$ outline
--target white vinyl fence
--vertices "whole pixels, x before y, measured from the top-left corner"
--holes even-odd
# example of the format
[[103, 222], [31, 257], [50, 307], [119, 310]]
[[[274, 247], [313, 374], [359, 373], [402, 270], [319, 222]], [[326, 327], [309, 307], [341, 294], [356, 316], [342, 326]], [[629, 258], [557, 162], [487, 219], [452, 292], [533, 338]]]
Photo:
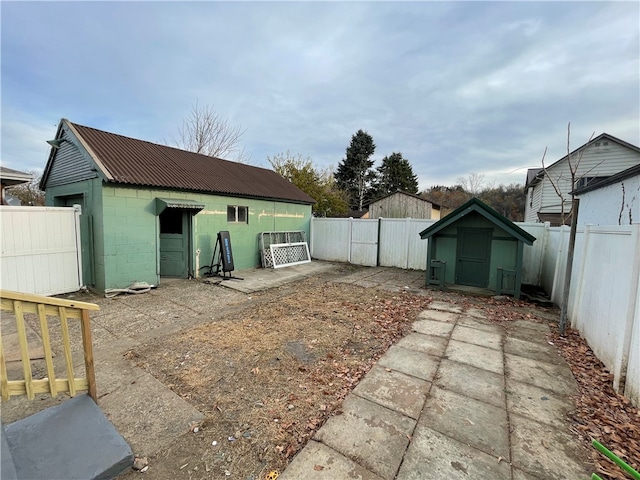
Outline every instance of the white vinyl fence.
[[0, 288], [19, 292], [46, 295], [62, 294], [79, 290], [82, 286], [79, 213], [71, 207], [22, 207], [0, 206]]
[[[577, 234], [567, 317], [589, 344], [597, 356], [614, 375], [614, 385], [617, 390], [626, 394], [636, 406], [640, 403], [640, 223], [629, 226], [589, 226], [578, 229]], [[311, 254], [313, 258], [372, 266], [376, 265], [421, 270], [426, 269], [427, 240], [421, 240], [418, 233], [435, 222], [430, 220], [396, 219], [367, 220], [353, 219], [323, 219], [313, 218], [311, 224]], [[516, 224], [537, 238], [533, 245], [524, 247], [523, 283], [541, 286], [557, 305], [561, 305], [570, 229], [566, 227], [551, 227], [547, 224], [531, 223]]]
[[320, 260], [337, 261], [366, 266], [386, 266], [406, 269], [425, 270], [427, 254], [427, 240], [420, 240], [419, 233], [432, 224], [434, 220], [410, 219], [370, 219], [312, 218], [310, 240], [312, 257]]
[[[617, 226], [591, 226], [581, 227], [577, 230], [568, 307], [567, 311], [572, 327], [578, 330], [597, 356], [614, 376], [614, 388], [630, 398], [635, 405], [640, 404], [640, 224]], [[566, 262], [570, 231], [569, 227], [550, 227], [545, 224], [545, 233], [537, 238], [545, 243], [544, 252], [541, 259], [538, 285], [542, 286], [556, 304], [561, 305], [566, 268]]]

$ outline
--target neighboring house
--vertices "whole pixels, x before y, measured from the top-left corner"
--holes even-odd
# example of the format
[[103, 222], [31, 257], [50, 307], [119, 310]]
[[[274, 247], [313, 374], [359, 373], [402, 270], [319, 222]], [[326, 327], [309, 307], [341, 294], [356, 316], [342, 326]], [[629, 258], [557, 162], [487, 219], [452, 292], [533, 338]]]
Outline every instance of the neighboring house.
[[591, 185], [577, 189], [574, 193], [580, 201], [578, 212], [578, 225], [590, 224], [597, 225], [627, 225], [640, 222], [640, 164]]
[[46, 204], [50, 206], [81, 206], [80, 222], [83, 266], [83, 277], [88, 285], [99, 291], [111, 288], [124, 288], [136, 281], [157, 285], [163, 276], [180, 277], [198, 276], [200, 268], [211, 263], [218, 231], [230, 231], [235, 270], [260, 266], [258, 232], [271, 231], [309, 230], [313, 199], [274, 171], [197, 154], [78, 125], [62, 118], [57, 132], [41, 182], [41, 188], [46, 191]]
[[610, 135], [604, 133], [570, 153], [573, 164], [582, 155], [576, 175], [576, 185], [571, 185], [571, 177], [567, 155], [546, 167], [546, 172], [542, 168], [530, 169], [527, 173], [525, 189], [527, 196], [525, 206], [525, 222], [542, 222], [549, 221], [553, 225], [561, 225], [562, 201], [554, 189], [553, 183], [557, 186], [564, 197], [565, 224], [570, 222], [571, 199], [570, 192], [577, 188], [582, 188], [634, 166], [640, 164], [640, 148]]
[[403, 218], [430, 219], [439, 220], [441, 217], [441, 206], [431, 202], [417, 195], [400, 190], [397, 191], [386, 195], [372, 202], [368, 206], [369, 214], [367, 218], [375, 219], [380, 218]]
[[475, 197], [437, 222], [420, 232], [420, 238], [428, 239], [427, 262], [427, 284], [443, 286], [447, 284], [463, 285], [490, 289], [500, 293], [510, 293], [519, 299], [521, 287], [524, 245], [532, 245], [536, 238]]
[[12, 195], [5, 193], [5, 188], [27, 183], [33, 179], [32, 174], [19, 171], [2, 166], [0, 166], [0, 197], [2, 205], [10, 205], [19, 206], [21, 202]]

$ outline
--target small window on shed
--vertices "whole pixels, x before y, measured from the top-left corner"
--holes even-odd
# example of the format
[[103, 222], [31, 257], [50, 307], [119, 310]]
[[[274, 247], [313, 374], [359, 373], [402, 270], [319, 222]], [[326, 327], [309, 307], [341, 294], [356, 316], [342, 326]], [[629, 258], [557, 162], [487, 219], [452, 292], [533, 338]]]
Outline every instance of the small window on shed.
[[231, 205], [227, 207], [227, 219], [228, 223], [248, 223], [248, 207], [244, 206], [239, 206]]

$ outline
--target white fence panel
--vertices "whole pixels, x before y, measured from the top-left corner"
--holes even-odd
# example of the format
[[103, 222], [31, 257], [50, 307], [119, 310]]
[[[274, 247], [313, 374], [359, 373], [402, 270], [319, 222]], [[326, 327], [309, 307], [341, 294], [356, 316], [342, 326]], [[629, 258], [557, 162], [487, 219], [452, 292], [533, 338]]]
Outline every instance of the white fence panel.
[[36, 207], [19, 207], [1, 206], [0, 211], [1, 236], [0, 265], [0, 288], [19, 292], [46, 295], [60, 294], [76, 291], [82, 287], [79, 218], [79, 214], [72, 208]]
[[357, 265], [370, 266], [376, 266], [378, 263], [378, 231], [379, 223], [377, 219], [349, 219], [351, 227], [351, 242], [350, 247], [351, 251], [350, 258], [350, 263]]
[[534, 223], [531, 222], [527, 223], [518, 222], [515, 224], [536, 238], [532, 246], [525, 245], [523, 252], [523, 259], [522, 284], [539, 285], [541, 275], [542, 271], [543, 257], [546, 245], [548, 224]]
[[632, 331], [629, 339], [630, 345], [625, 390], [624, 394], [634, 401], [635, 406], [640, 406], [640, 286], [636, 287], [635, 311], [632, 323]]
[[349, 219], [329, 218], [312, 218], [310, 230], [310, 243], [311, 257], [320, 260], [343, 262], [349, 263], [350, 248], [349, 250], [351, 229]]
[[385, 219], [380, 219], [379, 264], [382, 266], [394, 267], [406, 269], [424, 270], [426, 268], [427, 248], [428, 242], [420, 238], [419, 233], [436, 222], [432, 220], [416, 219]]
[[640, 380], [637, 367], [628, 371], [630, 359], [638, 356], [638, 345], [633, 345], [632, 339], [638, 337], [637, 331], [640, 327], [638, 321], [640, 305], [638, 299], [640, 268], [640, 224], [630, 226], [587, 226], [584, 235], [580, 254], [575, 257], [572, 279], [573, 308], [572, 325], [579, 330], [596, 355], [614, 375], [614, 387], [618, 387], [622, 379], [626, 377], [628, 391], [635, 392], [634, 404], [640, 404], [640, 399], [637, 394], [640, 389]]

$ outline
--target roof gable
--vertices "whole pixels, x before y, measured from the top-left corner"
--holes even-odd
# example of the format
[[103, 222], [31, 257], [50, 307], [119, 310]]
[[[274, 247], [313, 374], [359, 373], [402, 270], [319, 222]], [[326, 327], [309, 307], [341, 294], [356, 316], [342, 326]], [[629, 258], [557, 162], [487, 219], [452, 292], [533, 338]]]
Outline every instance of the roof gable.
[[419, 234], [422, 239], [428, 238], [436, 234], [456, 222], [461, 218], [473, 212], [478, 213], [519, 240], [528, 245], [532, 245], [535, 240], [533, 236], [487, 205], [478, 199], [474, 197], [442, 219], [438, 221], [424, 230]]
[[[143, 187], [155, 187], [235, 196], [282, 200], [297, 203], [311, 204], [315, 203], [314, 199], [274, 171], [262, 168], [224, 160], [107, 132], [72, 123], [64, 118], [61, 122], [93, 160], [106, 182]], [[57, 137], [62, 133], [59, 127]], [[48, 164], [53, 159], [51, 155]]]
[[616, 143], [621, 146], [629, 149], [637, 153], [640, 153], [640, 147], [636, 146], [618, 138], [606, 133], [602, 133], [588, 142], [551, 164], [543, 169], [539, 169], [539, 171], [530, 178], [530, 172], [535, 169], [529, 169], [527, 173], [527, 182], [526, 186], [533, 186], [541, 181], [545, 174], [545, 169], [548, 170], [557, 166], [563, 162], [567, 161], [569, 157], [579, 153], [581, 151], [594, 144], [603, 140], [607, 140]]

